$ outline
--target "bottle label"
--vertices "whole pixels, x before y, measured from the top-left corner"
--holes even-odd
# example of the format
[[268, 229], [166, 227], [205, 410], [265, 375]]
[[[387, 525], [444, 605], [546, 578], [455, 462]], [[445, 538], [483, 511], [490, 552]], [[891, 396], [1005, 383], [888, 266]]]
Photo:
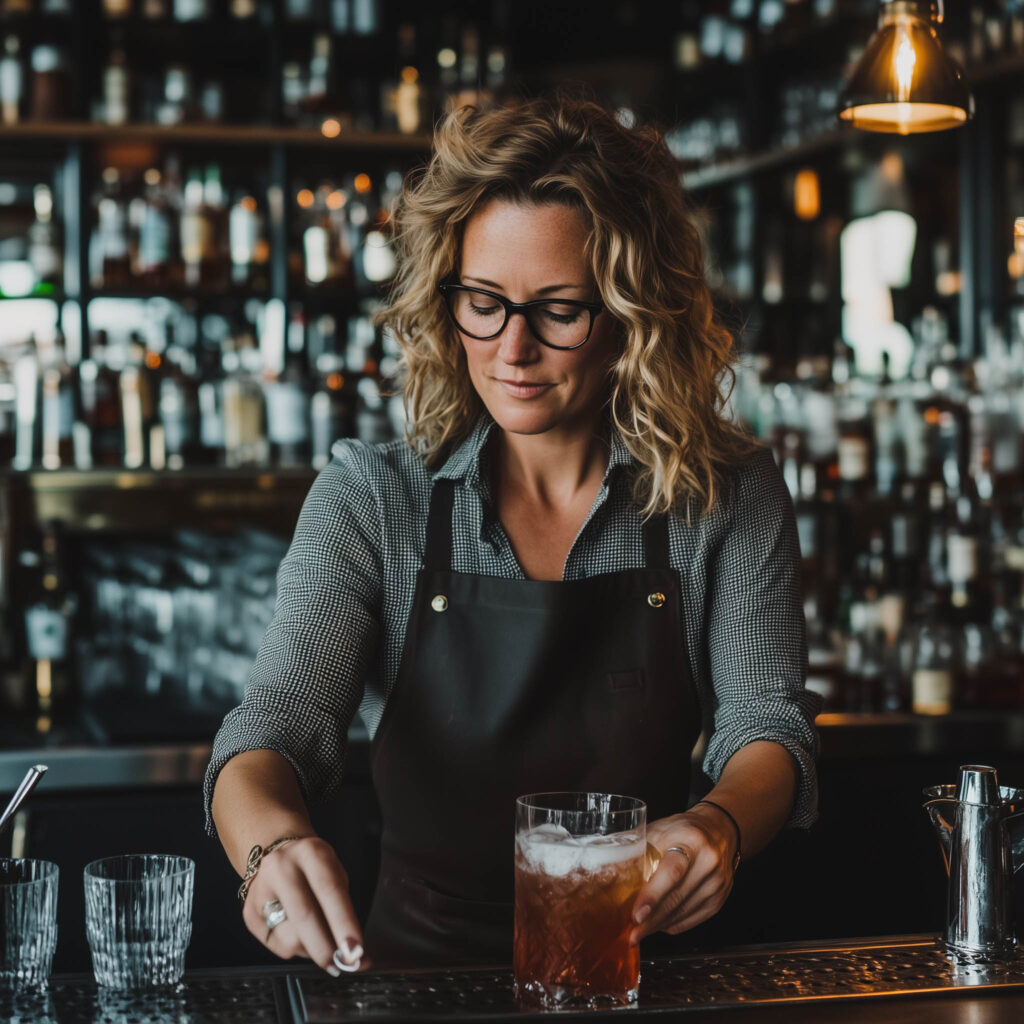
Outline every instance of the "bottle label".
[[289, 382], [278, 382], [266, 388], [268, 436], [272, 444], [281, 445], [296, 445], [306, 443], [310, 436], [310, 412], [308, 398], [301, 388]]
[[840, 437], [838, 444], [838, 466], [840, 478], [847, 481], [859, 481], [867, 478], [869, 471], [869, 448], [866, 440], [859, 437]]
[[978, 577], [978, 548], [976, 539], [958, 534], [949, 534], [947, 541], [947, 570], [950, 581], [954, 584], [971, 582]]
[[912, 677], [913, 711], [918, 714], [942, 715], [947, 714], [952, 710], [953, 680], [952, 672], [946, 669], [922, 669], [914, 669]]
[[25, 610], [26, 637], [28, 650], [31, 657], [38, 661], [44, 660], [57, 661], [65, 657], [67, 649], [67, 623], [63, 614], [59, 611], [42, 604], [36, 604]]

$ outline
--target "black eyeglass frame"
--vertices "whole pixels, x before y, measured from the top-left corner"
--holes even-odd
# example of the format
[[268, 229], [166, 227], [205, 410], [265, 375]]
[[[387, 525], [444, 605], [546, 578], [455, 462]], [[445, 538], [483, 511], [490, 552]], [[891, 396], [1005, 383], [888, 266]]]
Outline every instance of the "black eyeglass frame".
[[[557, 351], [571, 351], [582, 347], [590, 339], [596, 317], [606, 308], [603, 302], [590, 302], [561, 298], [536, 299], [523, 303], [515, 303], [496, 293], [487, 290], [454, 283], [442, 283], [437, 287], [445, 300], [445, 305], [454, 324], [460, 332], [476, 340], [488, 341], [497, 338], [505, 329], [512, 315], [516, 313], [522, 314], [532, 335], [541, 344]], [[590, 317], [589, 325], [583, 340], [573, 346], [563, 346], [555, 345], [543, 339], [535, 328], [526, 312], [530, 309], [555, 303], [574, 307], [588, 311]], [[451, 305], [451, 296], [455, 291], [460, 291], [487, 296], [501, 304], [504, 310], [504, 319], [499, 329], [489, 335], [483, 336], [474, 334], [464, 329], [457, 319]]]

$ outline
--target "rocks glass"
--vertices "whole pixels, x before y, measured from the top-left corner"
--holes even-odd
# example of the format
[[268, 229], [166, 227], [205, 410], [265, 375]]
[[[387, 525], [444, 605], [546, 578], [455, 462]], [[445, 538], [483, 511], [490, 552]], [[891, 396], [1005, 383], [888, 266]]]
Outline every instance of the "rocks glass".
[[17, 858], [0, 860], [0, 991], [21, 991], [45, 987], [49, 980], [57, 938], [57, 903], [59, 870], [56, 864], [41, 860]]
[[96, 981], [101, 986], [118, 989], [136, 989], [175, 984], [183, 975], [185, 954], [191, 935], [191, 917], [194, 877], [194, 861], [182, 856], [151, 854], [117, 856], [91, 862], [84, 870], [87, 933]]
[[645, 878], [646, 806], [640, 799], [612, 794], [570, 792], [527, 795], [516, 800], [514, 975], [516, 993], [521, 1002], [547, 1008], [629, 1005], [637, 1000], [640, 974], [639, 948], [629, 944], [634, 903]]

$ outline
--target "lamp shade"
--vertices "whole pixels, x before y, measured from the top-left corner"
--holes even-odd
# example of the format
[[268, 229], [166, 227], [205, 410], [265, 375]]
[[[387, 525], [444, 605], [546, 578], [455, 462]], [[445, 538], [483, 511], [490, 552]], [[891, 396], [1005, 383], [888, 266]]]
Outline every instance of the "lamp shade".
[[961, 68], [944, 52], [928, 13], [923, 13], [917, 3], [897, 1], [883, 4], [879, 19], [879, 25], [853, 72], [840, 101], [839, 118], [863, 130], [901, 134], [937, 131], [960, 126], [974, 115], [974, 101]]

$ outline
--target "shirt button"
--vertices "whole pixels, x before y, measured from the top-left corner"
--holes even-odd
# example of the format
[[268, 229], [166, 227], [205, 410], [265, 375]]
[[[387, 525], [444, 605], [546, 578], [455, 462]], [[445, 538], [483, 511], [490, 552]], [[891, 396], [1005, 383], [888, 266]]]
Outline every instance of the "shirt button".
[[448, 599], [443, 595], [436, 595], [431, 602], [432, 609], [436, 612], [444, 612], [448, 606]]
[[661, 608], [665, 603], [666, 599], [664, 594], [660, 592], [654, 592], [648, 595], [647, 600], [649, 605], [654, 608]]

